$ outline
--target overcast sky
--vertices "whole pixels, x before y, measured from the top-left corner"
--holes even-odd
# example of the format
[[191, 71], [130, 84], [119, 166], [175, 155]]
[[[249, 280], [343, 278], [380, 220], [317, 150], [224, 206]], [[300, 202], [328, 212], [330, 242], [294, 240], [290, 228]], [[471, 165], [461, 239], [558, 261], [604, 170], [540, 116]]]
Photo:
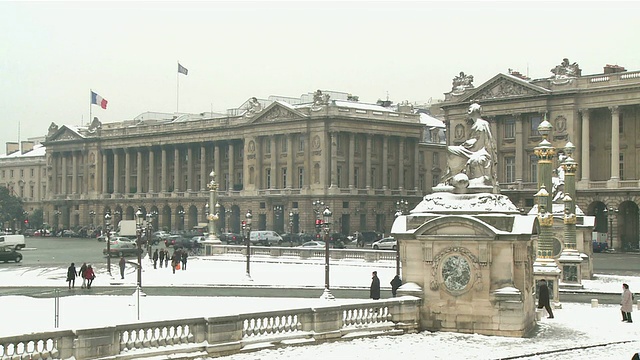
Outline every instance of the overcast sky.
[[601, 73], [604, 64], [618, 64], [630, 70], [640, 70], [638, 2], [366, 2], [240, 2], [0, 2], [0, 153], [4, 153], [5, 142], [45, 135], [50, 123], [76, 125], [89, 123], [90, 88], [108, 101], [107, 111], [93, 105], [93, 115], [105, 123], [130, 119], [146, 111], [175, 112], [177, 107], [177, 61], [190, 71], [179, 78], [179, 111], [197, 113], [238, 107], [250, 97], [266, 98], [270, 95], [297, 96], [320, 89], [348, 92], [369, 103], [388, 96], [391, 101], [424, 102], [443, 98], [443, 93], [451, 90], [451, 79], [461, 71], [474, 76], [476, 86], [511, 67], [534, 78], [549, 77], [551, 69], [566, 57], [578, 63], [585, 74]]

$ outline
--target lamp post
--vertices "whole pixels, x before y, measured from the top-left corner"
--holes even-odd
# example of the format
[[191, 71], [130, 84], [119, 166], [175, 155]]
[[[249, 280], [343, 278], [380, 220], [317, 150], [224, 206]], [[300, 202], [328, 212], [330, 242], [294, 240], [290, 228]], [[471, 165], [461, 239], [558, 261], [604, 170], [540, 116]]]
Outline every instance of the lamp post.
[[294, 215], [293, 211], [290, 211], [289, 214], [289, 227], [290, 241], [293, 242], [293, 219]]
[[213, 170], [209, 175], [211, 180], [207, 186], [209, 190], [210, 196], [208, 206], [209, 211], [212, 211], [207, 215], [208, 225], [208, 232], [209, 232], [207, 240], [207, 255], [210, 255], [212, 252], [211, 244], [221, 244], [221, 241], [217, 238], [215, 226], [219, 216], [218, 212], [219, 208], [219, 204], [217, 204], [217, 193], [218, 185], [216, 181], [216, 175]]
[[154, 211], [152, 211], [146, 214], [147, 223], [146, 226], [147, 248], [147, 252], [150, 253], [151, 251], [151, 246], [153, 226], [152, 222], [155, 217], [158, 213]]
[[[408, 211], [408, 201], [402, 199], [396, 202], [396, 208], [395, 217], [398, 218], [399, 216], [406, 215]], [[400, 251], [399, 242], [396, 238], [396, 275], [400, 277]]]
[[56, 227], [54, 236], [57, 236], [57, 234], [59, 226], [60, 221], [60, 217], [62, 213], [61, 211], [57, 210], [53, 212], [54, 213], [56, 221]]
[[614, 250], [613, 245], [613, 223], [614, 217], [618, 214], [619, 210], [611, 206], [607, 209], [605, 206], [604, 212], [608, 217], [609, 223], [608, 230], [609, 250]]
[[142, 281], [142, 256], [141, 258], [142, 250], [142, 240], [141, 238], [143, 227], [142, 228], [144, 216], [140, 208], [135, 212], [136, 218], [137, 248], [138, 246], [137, 253], [138, 262], [137, 277], [137, 286], [141, 289]]
[[283, 232], [281, 228], [275, 226], [280, 224], [279, 220], [281, 215], [282, 215], [283, 209], [282, 205], [276, 205], [272, 207], [275, 215], [276, 222], [275, 220], [274, 226], [274, 230], [275, 230], [280, 233], [282, 233]]
[[180, 228], [179, 226], [178, 230], [184, 230], [184, 221], [185, 213], [184, 209], [181, 208], [178, 212], [178, 216], [180, 217]]
[[121, 213], [119, 210], [115, 210], [113, 216], [113, 225], [116, 230], [118, 229], [118, 226], [121, 219]]
[[245, 228], [246, 240], [245, 238], [246, 244], [246, 276], [247, 280], [252, 281], [250, 274], [250, 258], [251, 250], [250, 246], [251, 244], [250, 239], [252, 216], [251, 210], [248, 210], [245, 216]]
[[93, 230], [94, 226], [94, 219], [96, 214], [94, 210], [90, 210], [89, 212], [90, 222], [90, 229]]
[[322, 219], [321, 220], [322, 212], [322, 211], [325, 207], [324, 201], [316, 200], [312, 202], [312, 204], [316, 217], [315, 221], [316, 237], [316, 241], [320, 235]]
[[111, 276], [111, 263], [110, 242], [110, 232], [111, 218], [111, 214], [107, 212], [104, 217], [104, 227], [106, 232], [107, 254], [107, 267], [109, 275]]
[[331, 221], [332, 213], [327, 205], [322, 213], [323, 217], [323, 222], [322, 226], [324, 231], [325, 249], [325, 288], [321, 298], [326, 299], [334, 299], [334, 297], [330, 291], [330, 257], [329, 236]]

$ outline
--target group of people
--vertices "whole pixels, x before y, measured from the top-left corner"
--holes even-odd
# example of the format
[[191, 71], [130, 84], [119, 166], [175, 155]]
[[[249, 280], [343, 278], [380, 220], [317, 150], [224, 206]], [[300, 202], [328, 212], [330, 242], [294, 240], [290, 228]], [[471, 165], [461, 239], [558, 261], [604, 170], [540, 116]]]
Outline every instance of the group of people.
[[169, 264], [169, 260], [171, 263], [173, 274], [178, 269], [186, 270], [188, 257], [188, 251], [185, 249], [175, 249], [171, 256], [168, 249], [156, 249], [153, 253], [152, 258], [155, 270], [157, 268], [158, 261], [162, 269], [163, 265], [168, 268]]
[[[377, 271], [372, 271], [372, 281], [370, 287], [370, 298], [374, 300], [380, 300], [380, 280], [377, 275]], [[402, 281], [399, 276], [400, 275], [395, 275], [393, 279], [392, 279], [390, 283], [393, 297], [396, 297], [398, 288], [402, 285]]]
[[75, 264], [71, 263], [70, 267], [68, 268], [67, 275], [68, 289], [75, 288], [75, 279], [78, 275], [82, 277], [82, 288], [90, 289], [94, 279], [95, 279], [95, 274], [92, 266], [85, 263], [81, 266], [79, 270], [76, 270]]

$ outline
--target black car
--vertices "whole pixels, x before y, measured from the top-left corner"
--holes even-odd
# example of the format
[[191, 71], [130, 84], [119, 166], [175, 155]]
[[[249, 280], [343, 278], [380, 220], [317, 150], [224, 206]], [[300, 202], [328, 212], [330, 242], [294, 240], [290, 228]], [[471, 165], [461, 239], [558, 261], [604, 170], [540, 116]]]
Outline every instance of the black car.
[[219, 235], [219, 237], [221, 241], [226, 243], [227, 244], [232, 244], [239, 245], [244, 244], [244, 240], [242, 236], [242, 235], [234, 233], [223, 233]]
[[17, 263], [21, 261], [23, 257], [22, 254], [16, 251], [12, 248], [7, 247], [3, 247], [1, 248], [0, 249], [0, 261], [7, 262], [11, 261], [15, 261]]
[[201, 245], [198, 239], [195, 237], [188, 238], [184, 237], [178, 237], [180, 238], [175, 238], [175, 240], [173, 244], [174, 249], [184, 248], [189, 249], [194, 249], [200, 247]]

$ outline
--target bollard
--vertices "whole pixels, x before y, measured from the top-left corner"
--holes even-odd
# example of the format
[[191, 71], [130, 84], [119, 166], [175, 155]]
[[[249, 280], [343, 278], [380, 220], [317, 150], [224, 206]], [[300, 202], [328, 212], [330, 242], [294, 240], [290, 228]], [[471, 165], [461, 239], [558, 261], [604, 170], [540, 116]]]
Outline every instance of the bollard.
[[591, 307], [593, 308], [597, 308], [598, 306], [598, 299], [591, 299]]

